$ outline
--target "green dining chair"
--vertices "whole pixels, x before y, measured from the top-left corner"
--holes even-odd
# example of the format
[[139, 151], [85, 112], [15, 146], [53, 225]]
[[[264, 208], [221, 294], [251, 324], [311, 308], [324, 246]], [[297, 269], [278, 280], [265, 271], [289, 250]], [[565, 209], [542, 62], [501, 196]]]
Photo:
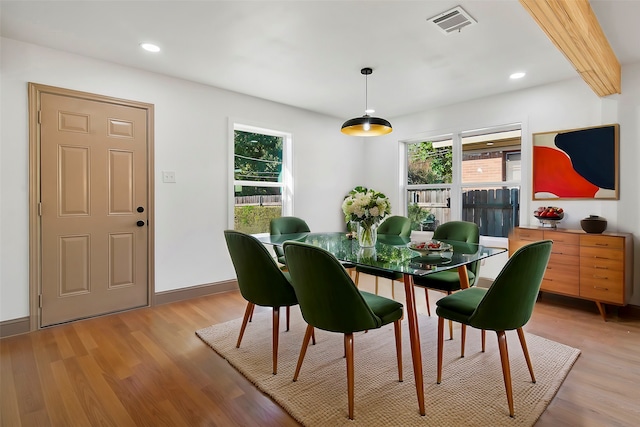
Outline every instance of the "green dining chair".
[[[461, 289], [460, 279], [457, 269], [452, 269], [422, 276], [417, 276], [413, 277], [413, 285], [424, 288], [428, 315], [431, 315], [430, 305], [428, 293], [428, 289], [432, 289], [447, 293], [449, 295], [453, 292]], [[438, 240], [445, 240], [478, 244], [480, 235], [478, 225], [472, 222], [462, 221], [449, 221], [438, 226], [433, 234], [433, 239]], [[467, 270], [470, 287], [475, 284], [479, 268], [479, 260], [467, 265]], [[453, 339], [453, 325], [450, 321], [449, 328], [450, 339]], [[464, 354], [464, 346], [462, 351]]]
[[288, 273], [281, 270], [263, 244], [255, 238], [247, 234], [231, 230], [225, 230], [224, 234], [228, 249], [236, 272], [238, 285], [242, 296], [248, 301], [236, 347], [239, 348], [248, 322], [252, 316], [255, 305], [261, 306], [272, 307], [272, 346], [273, 374], [277, 374], [277, 361], [279, 326], [279, 315], [280, 307], [287, 307], [287, 330], [289, 330], [289, 307], [298, 303], [294, 290], [290, 283], [290, 278]]
[[[285, 216], [281, 217], [275, 218], [270, 221], [270, 234], [273, 235], [289, 234], [296, 233], [310, 232], [310, 228], [304, 220], [300, 218], [291, 216]], [[273, 248], [279, 263], [286, 266], [286, 262], [283, 250], [281, 246], [274, 246]]]
[[465, 289], [445, 297], [437, 301], [438, 329], [437, 364], [437, 383], [440, 384], [442, 378], [444, 319], [448, 319], [483, 330], [494, 330], [497, 334], [499, 349], [510, 417], [514, 417], [514, 409], [511, 376], [505, 331], [516, 329], [532, 381], [536, 382], [524, 335], [522, 328], [530, 319], [551, 252], [552, 240], [545, 240], [532, 243], [518, 249], [507, 262], [489, 289], [476, 287]]
[[287, 263], [302, 315], [308, 325], [306, 330], [293, 380], [297, 381], [310, 339], [315, 328], [344, 334], [344, 344], [348, 391], [348, 419], [354, 419], [354, 332], [373, 330], [388, 324], [394, 323], [397, 364], [399, 381], [403, 381], [402, 366], [401, 329], [400, 325], [403, 314], [403, 305], [397, 301], [358, 290], [350, 276], [341, 264], [333, 255], [321, 248], [304, 243], [289, 241], [284, 244]]
[[[378, 236], [382, 235], [406, 237], [410, 237], [411, 231], [411, 221], [409, 218], [402, 216], [390, 216], [379, 225], [377, 232]], [[403, 274], [398, 272], [393, 272], [362, 266], [356, 266], [355, 271], [355, 283], [357, 287], [359, 284], [359, 277], [360, 273], [368, 274], [374, 276], [375, 276], [375, 294], [378, 294], [378, 278], [381, 277], [391, 280], [391, 288], [392, 298], [395, 300], [394, 281], [403, 281]]]

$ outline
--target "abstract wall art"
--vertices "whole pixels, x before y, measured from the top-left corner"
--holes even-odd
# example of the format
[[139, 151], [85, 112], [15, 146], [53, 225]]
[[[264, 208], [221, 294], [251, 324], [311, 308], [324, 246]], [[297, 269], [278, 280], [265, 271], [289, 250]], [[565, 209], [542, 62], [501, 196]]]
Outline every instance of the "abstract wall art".
[[533, 156], [533, 200], [564, 199], [619, 199], [619, 124], [568, 130], [532, 134]]

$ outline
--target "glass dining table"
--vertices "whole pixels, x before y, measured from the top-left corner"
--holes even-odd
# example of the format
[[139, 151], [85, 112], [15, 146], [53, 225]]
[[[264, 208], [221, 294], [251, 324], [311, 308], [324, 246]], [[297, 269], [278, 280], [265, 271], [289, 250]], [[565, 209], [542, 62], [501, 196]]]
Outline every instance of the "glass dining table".
[[356, 266], [365, 266], [386, 271], [403, 273], [407, 319], [409, 329], [412, 360], [419, 411], [420, 415], [425, 415], [424, 386], [421, 349], [413, 277], [426, 275], [445, 270], [457, 268], [462, 289], [469, 287], [469, 281], [466, 265], [507, 251], [505, 248], [486, 247], [478, 244], [442, 240], [449, 249], [442, 251], [416, 251], [410, 248], [411, 239], [397, 236], [379, 235], [375, 247], [367, 248], [360, 247], [358, 240], [343, 232], [335, 232], [315, 233], [305, 232], [301, 233], [274, 235], [257, 234], [253, 236], [267, 245], [281, 246], [287, 241], [294, 240], [320, 247], [333, 254], [339, 261]]

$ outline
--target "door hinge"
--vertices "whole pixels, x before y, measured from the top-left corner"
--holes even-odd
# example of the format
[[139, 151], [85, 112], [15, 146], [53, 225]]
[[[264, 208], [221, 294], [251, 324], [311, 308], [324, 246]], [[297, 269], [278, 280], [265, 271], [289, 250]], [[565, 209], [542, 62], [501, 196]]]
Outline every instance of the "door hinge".
[[39, 308], [42, 308], [42, 294], [39, 294], [38, 299], [39, 297]]
[[42, 204], [40, 201], [38, 204], [38, 215], [41, 216], [42, 216]]
[[38, 124], [41, 124], [41, 110], [38, 110], [37, 117]]

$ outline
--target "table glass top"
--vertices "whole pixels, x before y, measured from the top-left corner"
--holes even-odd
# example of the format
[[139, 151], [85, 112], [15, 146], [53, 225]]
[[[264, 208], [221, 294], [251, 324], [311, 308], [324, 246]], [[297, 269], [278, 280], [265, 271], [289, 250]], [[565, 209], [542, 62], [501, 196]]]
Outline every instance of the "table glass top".
[[280, 246], [289, 240], [295, 240], [323, 248], [333, 254], [338, 260], [361, 266], [416, 275], [424, 275], [465, 265], [507, 251], [503, 248], [485, 247], [481, 245], [445, 240], [440, 241], [451, 244], [452, 250], [422, 254], [409, 248], [410, 239], [397, 236], [379, 235], [375, 248], [364, 248], [360, 247], [357, 240], [342, 232], [316, 233], [301, 233], [274, 235], [254, 235], [265, 244]]

